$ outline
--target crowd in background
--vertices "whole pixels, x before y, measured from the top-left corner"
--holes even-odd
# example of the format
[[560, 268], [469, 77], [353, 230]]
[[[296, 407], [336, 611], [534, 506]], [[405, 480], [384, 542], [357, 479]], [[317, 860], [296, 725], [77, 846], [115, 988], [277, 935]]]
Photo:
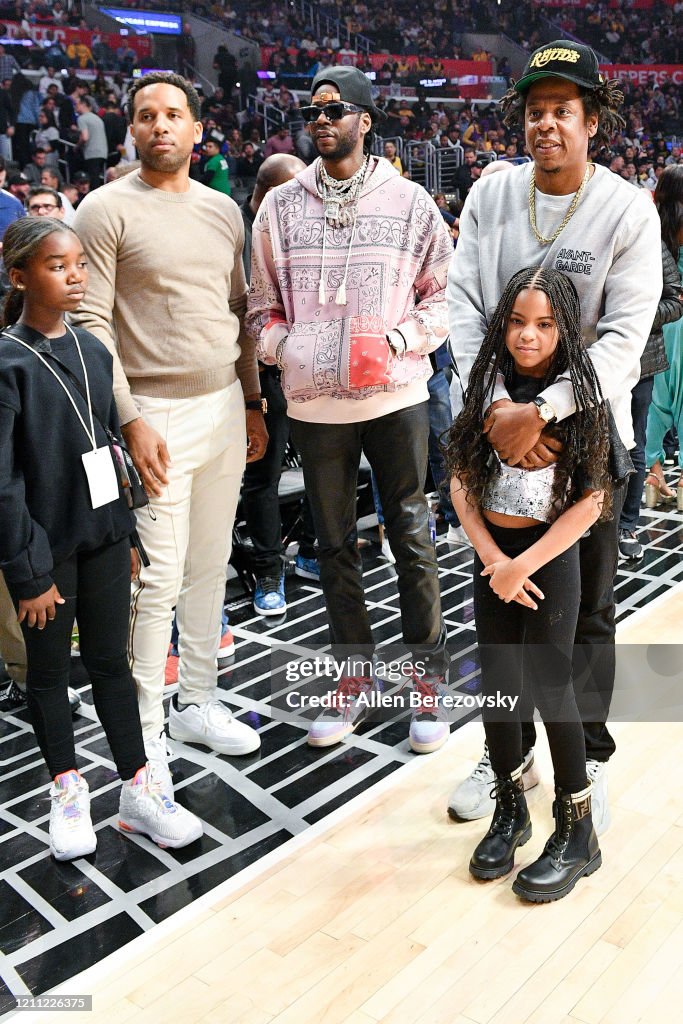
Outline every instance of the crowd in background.
[[[372, 50], [394, 55], [377, 70], [376, 85], [416, 86], [416, 99], [379, 96], [377, 102], [387, 115], [381, 134], [390, 141], [384, 155], [400, 166], [400, 149], [404, 143], [427, 142], [441, 150], [461, 149], [463, 160], [441, 184], [450, 205], [441, 204], [456, 243], [459, 208], [489, 159], [517, 160], [527, 158], [523, 134], [504, 126], [497, 104], [450, 103], [433, 98], [418, 84], [421, 77], [438, 78], [443, 72], [442, 58], [493, 59], [493, 70], [510, 82], [511, 69], [507, 58], [486, 52], [464, 52], [464, 33], [495, 29], [527, 48], [537, 45], [550, 14], [555, 24], [582, 37], [618, 61], [664, 62], [679, 59], [682, 2], [643, 10], [617, 11], [602, 3], [542, 9], [538, 4], [432, 0], [417, 15], [413, 4], [400, 0], [389, 8], [375, 0], [362, 0], [350, 6], [328, 0], [319, 10], [370, 41]], [[65, 46], [49, 32], [31, 47], [0, 47], [0, 155], [5, 160], [4, 189], [17, 203], [3, 199], [0, 232], [19, 214], [32, 186], [43, 184], [56, 189], [75, 208], [84, 195], [136, 158], [125, 116], [126, 82], [138, 58], [123, 37], [116, 53], [96, 34], [85, 43]], [[265, 69], [275, 76], [262, 81], [220, 43], [212, 59], [219, 87], [205, 92], [201, 111], [204, 134], [193, 155], [192, 175], [228, 193], [235, 182], [248, 189], [264, 159], [274, 153], [295, 154], [309, 164], [316, 154], [301, 124], [294, 76], [311, 75], [343, 58], [348, 40], [332, 32], [318, 38], [295, 5], [166, 1], [160, 8], [210, 17], [272, 49]], [[653, 192], [665, 165], [682, 162], [679, 140], [683, 131], [680, 87], [672, 82], [658, 83], [654, 76], [645, 84], [624, 80], [626, 126], [595, 158], [629, 182]], [[22, 1], [0, 7], [0, 18], [21, 22], [19, 33], [29, 39], [34, 25], [87, 27], [75, 6], [71, 11], [59, 0], [52, 4]], [[187, 23], [177, 45], [180, 65], [196, 60], [196, 45]], [[363, 70], [371, 70], [367, 57], [359, 53], [353, 58]], [[28, 69], [41, 71], [40, 79], [22, 73]], [[146, 6], [134, 0], [128, 6]]]
[[[369, 38], [374, 52], [432, 57], [465, 57], [461, 38], [467, 33], [502, 33], [527, 50], [532, 50], [542, 41], [557, 38], [563, 29], [590, 45], [611, 61], [625, 64], [683, 63], [683, 28], [680, 1], [671, 5], [658, 0], [648, 9], [615, 7], [606, 0], [578, 6], [570, 4], [548, 8], [539, 0], [499, 0], [427, 0], [418, 7], [410, 0], [396, 0], [389, 6], [381, 0], [360, 0], [349, 5], [341, 0], [326, 0], [316, 5], [322, 13], [339, 22], [348, 32]], [[346, 46], [345, 32], [330, 31], [318, 40], [295, 6], [278, 4], [254, 5], [244, 1], [162, 0], [154, 5], [156, 9], [191, 13], [220, 22], [229, 29], [265, 45], [283, 45], [312, 52], [319, 47], [339, 52]], [[126, 6], [146, 8], [147, 0], [122, 0]]]

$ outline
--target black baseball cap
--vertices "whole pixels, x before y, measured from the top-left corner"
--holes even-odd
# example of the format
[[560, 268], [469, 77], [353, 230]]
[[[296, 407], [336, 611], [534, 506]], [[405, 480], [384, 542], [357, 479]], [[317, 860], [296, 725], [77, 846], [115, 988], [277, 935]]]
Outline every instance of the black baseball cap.
[[605, 80], [600, 72], [597, 55], [589, 46], [566, 39], [562, 39], [545, 44], [534, 51], [531, 55], [520, 79], [514, 85], [515, 90], [520, 93], [526, 92], [533, 82], [546, 77], [559, 77], [570, 81], [585, 89], [594, 90], [603, 84]]
[[317, 74], [312, 83], [311, 96], [313, 97], [321, 85], [327, 83], [335, 85], [342, 101], [366, 108], [374, 120], [386, 119], [386, 113], [375, 105], [372, 97], [370, 81], [364, 73], [357, 68], [350, 66], [338, 66], [323, 70]]

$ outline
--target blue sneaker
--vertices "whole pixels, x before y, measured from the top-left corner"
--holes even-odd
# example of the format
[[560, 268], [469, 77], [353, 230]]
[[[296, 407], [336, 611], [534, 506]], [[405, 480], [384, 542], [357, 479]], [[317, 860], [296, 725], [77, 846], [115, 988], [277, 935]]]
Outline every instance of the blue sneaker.
[[265, 577], [257, 579], [253, 605], [257, 614], [264, 616], [278, 616], [286, 612], [287, 606], [284, 589], [284, 575], [276, 577]]
[[300, 577], [320, 582], [320, 568], [318, 560], [314, 558], [306, 558], [297, 553], [295, 560], [295, 574]]

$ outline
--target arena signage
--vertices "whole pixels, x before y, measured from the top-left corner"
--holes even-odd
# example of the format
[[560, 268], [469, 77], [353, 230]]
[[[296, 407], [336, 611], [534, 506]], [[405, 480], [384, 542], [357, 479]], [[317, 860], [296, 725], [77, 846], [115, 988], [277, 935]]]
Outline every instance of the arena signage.
[[667, 65], [641, 65], [613, 64], [611, 65], [601, 65], [601, 71], [609, 78], [616, 78], [630, 81], [640, 86], [646, 86], [653, 82], [660, 86], [668, 82], [683, 86], [683, 65], [679, 64]]
[[151, 52], [151, 41], [149, 36], [139, 36], [134, 34], [123, 36], [113, 33], [76, 29], [68, 27], [45, 25], [30, 25], [30, 40], [26, 41], [26, 32], [18, 22], [5, 22], [5, 37], [10, 41], [26, 45], [32, 41], [41, 46], [53, 40], [66, 48], [73, 43], [82, 43], [90, 47], [99, 42], [106, 44], [114, 51], [123, 44], [134, 50], [138, 56], [148, 56]]
[[100, 11], [137, 32], [159, 34], [181, 35], [182, 30], [182, 19], [177, 15], [143, 10], [100, 7]]

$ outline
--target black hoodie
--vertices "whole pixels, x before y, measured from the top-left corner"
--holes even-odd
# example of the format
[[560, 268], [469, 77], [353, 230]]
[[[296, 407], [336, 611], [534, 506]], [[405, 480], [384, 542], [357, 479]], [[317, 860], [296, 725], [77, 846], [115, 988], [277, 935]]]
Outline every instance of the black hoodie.
[[[118, 541], [134, 532], [135, 521], [120, 490], [120, 499], [93, 510], [81, 455], [91, 449], [91, 444], [62, 388], [35, 354], [2, 333], [0, 337], [0, 564], [13, 600], [36, 598], [52, 587], [52, 569], [78, 552], [92, 551]], [[88, 373], [97, 446], [108, 445], [103, 423], [117, 435], [120, 429], [112, 392], [112, 357], [100, 341], [87, 331], [75, 329]], [[63, 380], [87, 424], [87, 404], [59, 364], [66, 366], [84, 387], [83, 371], [72, 334], [49, 340], [31, 328], [16, 324], [7, 329], [42, 354]]]

